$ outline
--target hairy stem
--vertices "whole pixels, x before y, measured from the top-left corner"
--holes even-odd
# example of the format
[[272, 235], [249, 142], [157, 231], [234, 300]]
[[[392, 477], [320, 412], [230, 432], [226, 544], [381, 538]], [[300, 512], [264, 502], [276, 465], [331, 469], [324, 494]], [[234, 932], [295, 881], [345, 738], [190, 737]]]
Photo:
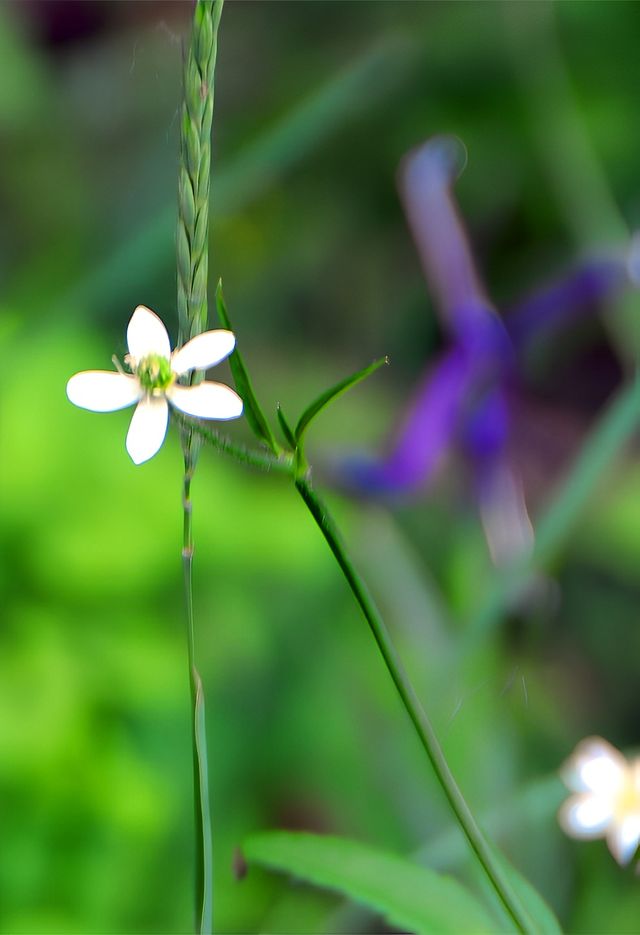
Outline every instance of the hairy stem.
[[172, 417], [182, 429], [187, 429], [200, 440], [208, 442], [214, 449], [227, 456], [250, 467], [254, 467], [266, 472], [272, 472], [293, 475], [293, 456], [285, 451], [277, 458], [266, 451], [248, 447], [240, 443], [235, 442], [206, 425], [191, 418], [184, 416], [172, 409]]
[[337, 528], [325, 505], [314, 491], [307, 476], [296, 479], [296, 487], [334, 555], [369, 626], [391, 677], [450, 805], [472, 849], [500, 900], [519, 931], [534, 932], [535, 927], [495, 858], [489, 843], [479, 827], [454, 778], [430, 721], [420, 702], [379, 611], [365, 584], [353, 565]]

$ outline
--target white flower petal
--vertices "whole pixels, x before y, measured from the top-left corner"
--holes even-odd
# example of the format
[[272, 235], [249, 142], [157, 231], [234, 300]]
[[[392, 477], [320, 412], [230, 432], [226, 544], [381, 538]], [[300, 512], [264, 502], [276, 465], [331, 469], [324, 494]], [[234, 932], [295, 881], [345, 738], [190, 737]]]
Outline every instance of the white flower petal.
[[626, 759], [618, 750], [599, 737], [591, 737], [581, 742], [561, 770], [561, 778], [572, 791], [579, 792], [587, 791], [612, 795], [625, 782], [629, 768]]
[[135, 464], [140, 464], [148, 460], [155, 455], [163, 443], [167, 428], [168, 418], [168, 405], [165, 397], [159, 398], [145, 398], [138, 405], [133, 415], [126, 440], [126, 447], [129, 454]]
[[171, 403], [186, 414], [200, 418], [225, 420], [239, 417], [243, 410], [243, 404], [241, 398], [230, 388], [223, 384], [206, 381], [191, 387], [174, 385], [167, 390], [167, 396]]
[[171, 355], [170, 340], [166, 329], [160, 318], [153, 312], [144, 306], [137, 306], [131, 318], [127, 330], [127, 343], [130, 356], [136, 361], [140, 361], [144, 357], [150, 354], [156, 354], [169, 359]]
[[615, 823], [614, 823], [607, 834], [607, 843], [610, 851], [618, 863], [623, 866], [629, 863], [636, 851], [640, 842], [640, 815], [632, 814]]
[[71, 377], [67, 383], [66, 390], [68, 399], [77, 406], [97, 412], [103, 412], [114, 411], [132, 405], [141, 398], [142, 392], [139, 383], [135, 377], [113, 371], [87, 371], [78, 373]]
[[570, 797], [563, 805], [558, 814], [558, 820], [563, 830], [572, 837], [586, 839], [602, 837], [613, 820], [613, 800], [603, 796], [587, 793]]
[[233, 333], [227, 330], [216, 330], [203, 333], [193, 338], [173, 354], [171, 364], [175, 373], [179, 375], [194, 369], [206, 370], [226, 358], [233, 350], [235, 346], [235, 337]]

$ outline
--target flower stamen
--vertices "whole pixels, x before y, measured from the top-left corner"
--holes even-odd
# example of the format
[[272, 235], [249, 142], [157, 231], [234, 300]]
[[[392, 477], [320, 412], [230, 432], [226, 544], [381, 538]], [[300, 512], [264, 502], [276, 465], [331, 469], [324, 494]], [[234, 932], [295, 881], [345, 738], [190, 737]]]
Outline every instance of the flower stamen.
[[175, 380], [175, 374], [172, 369], [170, 361], [165, 357], [155, 354], [150, 354], [140, 360], [135, 368], [135, 373], [143, 390], [152, 395], [159, 395], [172, 385]]

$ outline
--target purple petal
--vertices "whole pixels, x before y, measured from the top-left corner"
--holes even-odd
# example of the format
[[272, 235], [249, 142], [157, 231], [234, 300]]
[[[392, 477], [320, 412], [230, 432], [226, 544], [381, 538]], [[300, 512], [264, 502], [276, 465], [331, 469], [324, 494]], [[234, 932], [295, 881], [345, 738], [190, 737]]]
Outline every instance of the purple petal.
[[410, 153], [402, 162], [399, 177], [400, 194], [426, 278], [447, 326], [459, 340], [488, 349], [497, 346], [500, 354], [508, 343], [503, 327], [478, 277], [462, 223], [450, 189], [463, 167], [465, 155], [463, 144], [454, 137], [441, 136], [433, 138]]
[[420, 383], [409, 410], [387, 457], [378, 461], [351, 458], [334, 469], [334, 475], [343, 486], [361, 493], [373, 495], [410, 493], [426, 485], [431, 479], [441, 460], [451, 445], [458, 428], [462, 406], [476, 377], [477, 365], [461, 348], [453, 348]]
[[509, 410], [504, 386], [498, 383], [485, 389], [480, 397], [469, 401], [469, 407], [461, 431], [461, 439], [465, 448], [474, 459], [494, 458], [504, 451], [508, 439], [509, 429]]
[[570, 270], [567, 275], [537, 291], [512, 309], [505, 319], [507, 329], [515, 345], [520, 349], [534, 338], [546, 334], [596, 310], [601, 303], [614, 297], [616, 293], [629, 284], [629, 267], [626, 259], [623, 255], [616, 257], [592, 259]]

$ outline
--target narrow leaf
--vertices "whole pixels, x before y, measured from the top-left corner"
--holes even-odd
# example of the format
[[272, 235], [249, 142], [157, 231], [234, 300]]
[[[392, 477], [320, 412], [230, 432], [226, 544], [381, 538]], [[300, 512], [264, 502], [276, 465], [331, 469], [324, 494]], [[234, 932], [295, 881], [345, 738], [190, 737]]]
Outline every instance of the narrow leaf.
[[243, 852], [247, 861], [281, 872], [288, 873], [311, 884], [337, 892], [366, 905], [373, 911], [384, 916], [391, 925], [422, 935], [468, 932], [481, 933], [495, 930], [492, 920], [481, 905], [462, 885], [452, 878], [441, 875], [388, 852], [342, 838], [301, 833], [276, 831], [255, 834], [245, 841]]
[[279, 403], [278, 402], [276, 411], [278, 420], [285, 439], [287, 443], [294, 452], [296, 450], [297, 444], [294, 434], [285, 416]]
[[296, 426], [295, 433], [296, 440], [299, 442], [308, 425], [323, 408], [330, 402], [352, 387], [366, 378], [373, 373], [383, 365], [389, 363], [386, 356], [375, 361], [368, 366], [341, 381], [323, 393], [307, 407], [301, 416]]
[[[264, 414], [258, 402], [246, 368], [240, 352], [236, 348], [229, 358], [230, 367], [238, 392], [244, 403], [244, 413], [251, 428], [255, 435], [268, 446], [276, 456], [280, 454], [280, 448]], [[224, 328], [233, 331], [224, 299], [221, 280], [219, 280], [216, 290], [216, 305], [218, 316]]]

